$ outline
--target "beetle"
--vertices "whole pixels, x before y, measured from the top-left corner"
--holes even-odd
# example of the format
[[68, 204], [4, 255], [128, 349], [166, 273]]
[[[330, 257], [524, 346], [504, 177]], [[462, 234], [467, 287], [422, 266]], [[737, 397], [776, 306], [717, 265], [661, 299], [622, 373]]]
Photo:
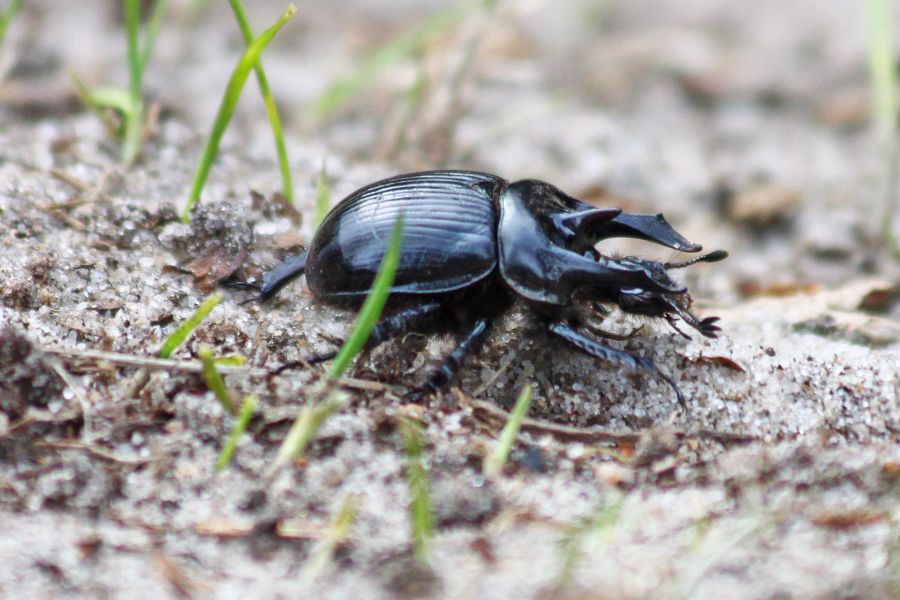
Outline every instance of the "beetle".
[[[702, 262], [723, 260], [728, 254], [720, 250], [686, 262], [662, 263], [631, 256], [616, 258], [602, 254], [594, 247], [600, 241], [615, 237], [639, 238], [683, 252], [699, 252], [702, 247], [685, 239], [661, 215], [629, 214], [617, 208], [598, 208], [569, 196], [551, 184], [533, 179], [511, 182], [494, 175], [475, 171], [439, 170], [394, 176], [360, 188], [336, 205], [321, 223], [308, 250], [287, 259], [263, 275], [260, 285], [243, 284], [259, 291], [253, 299], [267, 300], [293, 278], [305, 273], [309, 289], [319, 301], [347, 305], [360, 304], [369, 291], [386, 250], [392, 225], [402, 212], [405, 220], [402, 248], [387, 307], [392, 310], [376, 324], [364, 349], [370, 350], [385, 341], [411, 331], [457, 330], [461, 335], [457, 346], [412, 397], [439, 390], [450, 383], [466, 357], [480, 348], [493, 322], [519, 298], [540, 317], [549, 333], [590, 356], [658, 376], [672, 387], [680, 404], [685, 402], [679, 387], [649, 359], [607, 345], [601, 338], [624, 339], [591, 322], [608, 314], [607, 305], [614, 305], [626, 313], [664, 319], [680, 334], [687, 337], [676, 325], [678, 319], [708, 337], [716, 337], [718, 317], [697, 318], [689, 309], [692, 301], [687, 289], [672, 280], [667, 271]], [[332, 352], [309, 357], [308, 363], [329, 360], [337, 354]]]

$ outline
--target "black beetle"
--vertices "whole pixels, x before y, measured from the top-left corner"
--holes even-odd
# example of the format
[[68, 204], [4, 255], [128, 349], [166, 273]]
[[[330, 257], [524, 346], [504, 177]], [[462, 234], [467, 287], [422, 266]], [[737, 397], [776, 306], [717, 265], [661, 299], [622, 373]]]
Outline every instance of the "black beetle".
[[[263, 276], [257, 299], [268, 299], [292, 278], [305, 272], [309, 288], [317, 298], [331, 303], [361, 302], [369, 290], [386, 249], [392, 226], [401, 211], [405, 217], [403, 246], [388, 306], [394, 309], [375, 326], [366, 349], [409, 331], [454, 329], [464, 334], [455, 350], [417, 393], [438, 390], [450, 382], [465, 357], [481, 345], [494, 319], [506, 310], [518, 296], [544, 320], [549, 332], [591, 356], [657, 374], [674, 389], [680, 403], [684, 400], [675, 383], [648, 359], [610, 347], [584, 330], [601, 337], [622, 339], [595, 326], [590, 317], [608, 314], [604, 304], [616, 305], [626, 313], [664, 318], [682, 335], [675, 324], [677, 317], [707, 337], [716, 337], [718, 317], [696, 318], [689, 310], [691, 296], [668, 276], [667, 270], [724, 259], [728, 254], [720, 250], [683, 263], [663, 263], [632, 257], [612, 258], [602, 254], [593, 246], [610, 237], [636, 237], [688, 253], [702, 250], [675, 231], [661, 215], [643, 215], [593, 207], [540, 180], [525, 180], [512, 183], [488, 173], [445, 170], [399, 175], [365, 186], [336, 205], [318, 229], [308, 251], [287, 259]], [[307, 363], [333, 359], [334, 352], [311, 357]]]

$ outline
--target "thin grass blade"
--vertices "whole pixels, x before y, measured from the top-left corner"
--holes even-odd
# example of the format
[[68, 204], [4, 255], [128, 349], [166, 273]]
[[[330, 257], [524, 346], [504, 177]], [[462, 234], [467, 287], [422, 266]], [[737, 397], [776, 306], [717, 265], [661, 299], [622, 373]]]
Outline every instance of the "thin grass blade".
[[313, 583], [326, 569], [333, 558], [335, 551], [346, 540], [358, 512], [359, 501], [357, 497], [351, 494], [346, 497], [332, 518], [325, 536], [313, 550], [301, 573], [301, 589], [304, 589]]
[[532, 389], [531, 385], [526, 385], [519, 396], [494, 450], [485, 460], [483, 470], [486, 477], [493, 478], [501, 474], [524, 419], [530, 407], [532, 398]]
[[194, 313], [171, 334], [163, 343], [159, 353], [161, 358], [169, 358], [188, 338], [191, 334], [199, 325], [222, 300], [222, 295], [216, 292], [204, 300]]
[[232, 354], [214, 358], [214, 362], [217, 367], [238, 367], [242, 366], [246, 363], [246, 359], [243, 355], [237, 354]]
[[22, 0], [12, 0], [6, 10], [0, 13], [0, 46], [2, 46], [8, 28], [20, 10], [22, 5]]
[[128, 54], [129, 76], [128, 105], [122, 111], [124, 130], [121, 159], [126, 166], [132, 165], [139, 151], [141, 133], [143, 126], [143, 105], [141, 97], [141, 87], [142, 67], [140, 59], [139, 42], [140, 12], [140, 0], [125, 0], [125, 19]]
[[235, 409], [225, 385], [223, 377], [219, 372], [214, 358], [212, 348], [204, 344], [200, 348], [198, 354], [203, 366], [203, 376], [208, 388], [212, 391], [217, 399], [226, 411], [232, 414], [235, 414]]
[[316, 189], [316, 202], [315, 219], [313, 225], [315, 230], [324, 220], [328, 213], [330, 208], [330, 193], [328, 181], [327, 168], [326, 164], [324, 160], [317, 178]]
[[216, 471], [220, 471], [228, 465], [234, 456], [236, 449], [241, 437], [252, 419], [257, 404], [256, 399], [251, 395], [247, 395], [243, 402], [238, 416], [234, 426], [221, 452], [216, 465]]
[[424, 453], [421, 428], [419, 424], [409, 418], [402, 418], [400, 422], [405, 441], [407, 462], [406, 469], [407, 481], [411, 498], [410, 513], [415, 557], [419, 564], [427, 567], [430, 559], [430, 547], [433, 536], [433, 527], [434, 519], [431, 507], [428, 476], [423, 457]]
[[182, 221], [187, 223], [190, 219], [190, 212], [198, 201], [225, 130], [233, 114], [241, 92], [250, 72], [255, 66], [263, 50], [279, 31], [296, 13], [296, 6], [292, 3], [276, 22], [249, 45], [236, 66], [228, 83], [213, 124], [211, 132], [203, 151], [192, 185], [188, 200], [182, 213]]
[[[293, 185], [289, 161], [286, 148], [280, 116], [265, 73], [262, 61], [258, 60], [255, 66], [255, 71], [260, 91], [273, 134], [282, 180], [283, 192], [290, 204], [294, 203]], [[253, 41], [253, 34], [244, 10], [240, 0], [229, 0], [246, 45], [251, 45]]]
[[144, 42], [141, 48], [139, 59], [139, 63], [140, 69], [139, 73], [140, 81], [142, 82], [145, 71], [154, 50], [157, 37], [167, 10], [168, 4], [167, 0], [156, 0], [150, 17], [148, 20], [144, 37]]
[[878, 138], [883, 165], [881, 179], [882, 210], [879, 235], [883, 243], [896, 254], [900, 254], [893, 227], [897, 202], [898, 168], [896, 163], [897, 155], [897, 137], [898, 117], [897, 94], [898, 77], [896, 60], [893, 48], [892, 12], [894, 3], [889, 0], [867, 0], [865, 5], [868, 28], [869, 50], [868, 55], [873, 104], [873, 119]]

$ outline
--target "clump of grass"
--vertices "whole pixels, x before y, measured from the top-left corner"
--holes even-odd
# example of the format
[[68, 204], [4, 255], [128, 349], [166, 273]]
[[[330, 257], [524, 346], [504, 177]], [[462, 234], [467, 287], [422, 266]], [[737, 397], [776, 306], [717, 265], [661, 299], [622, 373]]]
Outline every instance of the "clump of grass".
[[214, 293], [204, 300], [194, 313], [171, 334], [164, 340], [159, 353], [160, 358], [169, 358], [188, 338], [196, 328], [222, 300], [222, 295], [218, 293]]
[[5, 39], [5, 35], [10, 25], [20, 11], [22, 4], [22, 0], [11, 0], [6, 9], [0, 12], [0, 47]]
[[389, 295], [399, 261], [404, 222], [402, 214], [394, 224], [387, 250], [382, 260], [371, 289], [361, 309], [350, 335], [341, 347], [328, 372], [327, 379], [312, 396], [326, 395], [322, 402], [313, 402], [303, 407], [278, 451], [271, 469], [273, 473], [293, 458], [301, 454], [313, 439], [324, 421], [332, 414], [345, 406], [348, 396], [334, 388], [335, 383], [344, 373], [350, 363], [363, 348], [380, 316]]
[[427, 567], [429, 562], [431, 541], [433, 537], [433, 526], [434, 520], [431, 507], [427, 470], [424, 464], [422, 434], [420, 425], [411, 419], [403, 417], [400, 421], [406, 448], [406, 476], [411, 498], [410, 507], [410, 513], [414, 553], [416, 559], [421, 566]]
[[255, 398], [251, 395], [247, 395], [244, 400], [234, 426], [221, 452], [216, 465], [216, 471], [221, 471], [228, 465], [235, 454], [238, 442], [249, 424], [255, 411], [257, 403]]
[[486, 477], [494, 478], [500, 475], [505, 465], [522, 423], [530, 407], [532, 398], [532, 387], [528, 385], [523, 388], [518, 398], [493, 452], [484, 460], [483, 471]]
[[317, 179], [316, 188], [316, 204], [315, 219], [313, 225], [314, 229], [319, 226], [328, 214], [330, 206], [330, 193], [328, 181], [328, 177], [326, 165], [324, 160]]
[[345, 542], [358, 513], [358, 498], [351, 494], [346, 497], [334, 514], [324, 537], [312, 552], [302, 571], [301, 580], [304, 588], [312, 584], [324, 571], [331, 561], [337, 548]]
[[275, 23], [249, 44], [236, 66], [227, 85], [211, 130], [209, 137], [202, 153], [187, 201], [181, 216], [183, 222], [187, 223], [190, 219], [190, 212], [199, 199], [225, 130], [233, 114], [242, 90], [251, 70], [255, 69], [262, 52], [280, 30], [296, 13], [296, 6], [291, 4]]
[[888, 0], [867, 0], [865, 7], [868, 21], [869, 53], [869, 66], [873, 103], [873, 118], [883, 158], [883, 173], [881, 182], [883, 198], [883, 212], [879, 234], [883, 244], [898, 253], [898, 246], [893, 228], [896, 206], [897, 178], [897, 133], [898, 122], [897, 89], [898, 80], [896, 59], [893, 50], [892, 13], [893, 3]]
[[[122, 136], [121, 160], [127, 166], [133, 164], [139, 154], [141, 141], [147, 117], [141, 93], [144, 73], [151, 58], [157, 35], [167, 7], [167, 0], [155, 0], [144, 35], [143, 46], [140, 41], [140, 0], [124, 0], [129, 76], [129, 85], [127, 90], [114, 87], [102, 87], [88, 88], [77, 76], [73, 77], [78, 93], [87, 106], [95, 112], [118, 134]], [[116, 111], [121, 117], [121, 127], [114, 127], [105, 115], [108, 108]]]
[[[281, 122], [276, 103], [270, 89], [261, 60], [258, 60], [254, 67], [260, 91], [273, 134], [282, 180], [283, 193], [291, 205], [294, 201], [293, 187], [289, 162], [286, 149]], [[253, 43], [254, 37], [240, 0], [229, 0], [231, 6], [245, 42], [248, 47]]]

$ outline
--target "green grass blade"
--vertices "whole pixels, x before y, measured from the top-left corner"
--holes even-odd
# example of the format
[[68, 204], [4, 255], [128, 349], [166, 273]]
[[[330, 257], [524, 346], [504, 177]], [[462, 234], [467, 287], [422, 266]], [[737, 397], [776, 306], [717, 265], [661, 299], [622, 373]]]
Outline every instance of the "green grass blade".
[[881, 188], [883, 210], [879, 235], [883, 243], [896, 254], [900, 255], [893, 229], [897, 199], [898, 170], [896, 162], [897, 152], [897, 135], [898, 119], [897, 92], [898, 78], [896, 61], [893, 50], [892, 11], [893, 3], [889, 0], [867, 0], [865, 6], [868, 23], [869, 51], [868, 55], [873, 104], [873, 119], [878, 135], [883, 164], [881, 180]]
[[317, 179], [316, 188], [316, 196], [315, 219], [313, 225], [314, 229], [318, 227], [324, 220], [328, 213], [330, 208], [330, 194], [326, 164], [324, 160]]
[[247, 395], [243, 402], [238, 416], [234, 426], [221, 452], [216, 465], [216, 471], [220, 471], [228, 465], [236, 452], [237, 445], [250, 422], [255, 411], [257, 404], [255, 398], [251, 395]]
[[171, 334], [163, 343], [159, 354], [161, 358], [169, 358], [187, 339], [196, 328], [222, 300], [222, 295], [216, 292], [204, 300], [194, 313]]
[[404, 224], [404, 218], [402, 213], [397, 219], [393, 227], [387, 251], [383, 258], [371, 289], [361, 309], [350, 335], [341, 348], [333, 362], [328, 374], [330, 379], [335, 380], [342, 376], [349, 364], [362, 349], [368, 339], [372, 329], [378, 320], [389, 295], [394, 279], [399, 261]]
[[872, 86], [874, 117], [880, 130], [890, 132], [896, 127], [897, 114], [897, 70], [892, 44], [892, 20], [891, 16], [892, 2], [888, 0], [866, 0], [866, 12], [868, 20], [869, 50], [868, 54], [870, 77]]
[[296, 6], [292, 3], [275, 23], [258, 37], [248, 46], [235, 68], [228, 83], [213, 124], [211, 132], [204, 149], [195, 175], [189, 197], [182, 214], [182, 221], [187, 223], [190, 219], [190, 212], [198, 200], [225, 130], [232, 116], [242, 89], [250, 72], [256, 64], [263, 50], [285, 23], [296, 14]]
[[[258, 84], [273, 134], [282, 180], [283, 192], [290, 204], [294, 203], [293, 185], [289, 161], [286, 148], [280, 116], [265, 73], [261, 60], [256, 63], [255, 68]], [[249, 46], [253, 41], [253, 34], [240, 0], [229, 0], [245, 42]]]
[[403, 417], [400, 422], [405, 441], [407, 462], [406, 469], [407, 480], [411, 498], [410, 512], [415, 556], [420, 565], [427, 566], [429, 561], [434, 519], [430, 501], [428, 476], [423, 457], [424, 452], [423, 447], [421, 428], [415, 421]]
[[300, 456], [314, 439], [318, 431], [327, 418], [344, 407], [348, 398], [346, 394], [337, 390], [331, 390], [324, 401], [311, 403], [303, 407], [280, 447], [272, 466], [273, 471], [279, 469], [294, 457]]
[[140, 52], [139, 64], [140, 68], [139, 75], [141, 83], [144, 74], [153, 52], [158, 34], [167, 9], [167, 0], [157, 0], [154, 4], [153, 11], [148, 21], [144, 37], [144, 42]]
[[219, 372], [214, 358], [212, 349], [205, 344], [200, 347], [198, 354], [203, 366], [203, 376], [208, 388], [212, 391], [217, 399], [226, 411], [232, 414], [236, 412], [230, 396], [227, 390], [222, 376]]
[[140, 63], [139, 44], [138, 40], [140, 23], [140, 0], [125, 0], [125, 18], [128, 53], [129, 77], [129, 101], [126, 109], [122, 111], [124, 130], [124, 135], [121, 153], [121, 160], [127, 166], [131, 165], [136, 158], [139, 151], [140, 141], [143, 125], [143, 104], [141, 98], [141, 89], [142, 67]]
[[[399, 261], [404, 221], [402, 214], [396, 221], [393, 227], [387, 252], [383, 258], [371, 289], [360, 311], [350, 335], [341, 348], [328, 374], [328, 379], [332, 384], [341, 377], [349, 364], [363, 347], [380, 315], [389, 295]], [[280, 448], [271, 468], [272, 473], [280, 468], [294, 457], [302, 454], [314, 438], [318, 430], [327, 418], [346, 404], [347, 395], [332, 388], [323, 402], [310, 404], [303, 407]], [[326, 386], [313, 396], [322, 393]]]
[[0, 45], [1, 47], [8, 28], [20, 10], [22, 5], [22, 0], [12, 0], [6, 10], [0, 13]]
[[141, 85], [141, 69], [139, 49], [140, 5], [140, 0], [125, 0], [125, 20], [127, 40], [127, 48], [129, 71], [129, 92], [132, 97], [140, 97]]
[[233, 354], [215, 358], [214, 362], [217, 367], [238, 367], [243, 366], [246, 362], [246, 358], [239, 354]]
[[358, 498], [351, 494], [346, 497], [332, 518], [324, 538], [317, 545], [301, 572], [301, 589], [305, 589], [315, 581], [325, 570], [332, 559], [336, 550], [347, 538], [358, 511]]
[[342, 107], [346, 102], [383, 73], [403, 60], [414, 54], [431, 38], [458, 23], [474, 9], [482, 4], [479, 2], [465, 2], [451, 6], [399, 35], [367, 58], [361, 61], [360, 66], [348, 75], [332, 83], [308, 109], [308, 116], [314, 121], [321, 121]]
[[131, 108], [131, 98], [128, 92], [120, 88], [101, 86], [93, 88], [89, 88], [79, 79], [73, 75], [73, 79], [79, 92], [88, 107], [100, 112], [105, 108], [111, 108], [123, 114], [127, 113]]
[[499, 476], [505, 466], [509, 453], [521, 427], [523, 421], [530, 407], [532, 398], [532, 389], [531, 385], [526, 385], [518, 397], [513, 410], [494, 450], [485, 460], [483, 469], [485, 476], [491, 478]]
[[[116, 137], [118, 132], [118, 124], [105, 109], [105, 108], [97, 99], [97, 91], [87, 87], [81, 79], [74, 72], [70, 74], [77, 91], [78, 96], [85, 106], [99, 118], [106, 128], [110, 136]], [[124, 97], [126, 102], [128, 101], [128, 94], [122, 90], [115, 90]]]

